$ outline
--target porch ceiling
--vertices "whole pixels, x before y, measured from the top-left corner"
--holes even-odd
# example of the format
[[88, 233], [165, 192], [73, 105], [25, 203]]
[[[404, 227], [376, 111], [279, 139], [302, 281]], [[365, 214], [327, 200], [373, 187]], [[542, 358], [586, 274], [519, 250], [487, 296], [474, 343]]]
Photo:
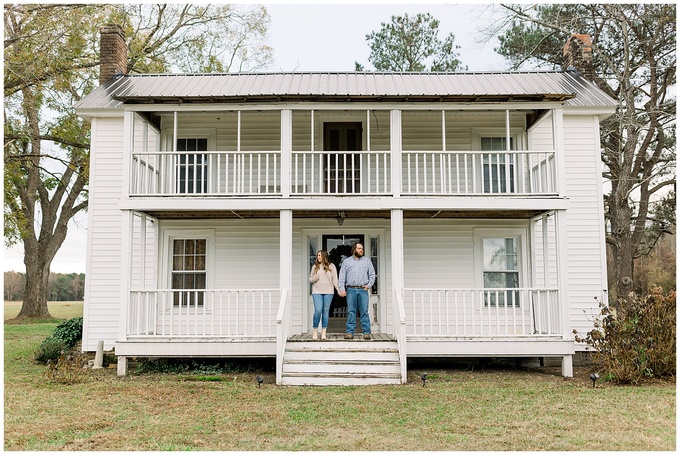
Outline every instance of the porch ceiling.
[[[482, 219], [530, 219], [544, 212], [540, 210], [448, 210], [404, 210], [404, 219], [421, 219], [425, 218], [436, 219], [469, 219], [473, 218]], [[195, 211], [148, 211], [147, 214], [157, 219], [169, 220], [208, 219], [279, 219], [279, 210], [241, 210], [237, 211], [225, 210]], [[372, 210], [368, 211], [356, 210], [343, 210], [344, 219], [390, 219], [390, 210]], [[340, 214], [339, 210], [293, 210], [293, 217], [301, 219], [336, 219]]]

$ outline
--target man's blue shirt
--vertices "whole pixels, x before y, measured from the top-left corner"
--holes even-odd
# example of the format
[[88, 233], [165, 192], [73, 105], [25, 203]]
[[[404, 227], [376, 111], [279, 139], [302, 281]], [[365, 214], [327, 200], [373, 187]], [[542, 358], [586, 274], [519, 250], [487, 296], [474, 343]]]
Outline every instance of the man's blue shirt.
[[371, 260], [364, 256], [363, 256], [357, 260], [353, 255], [344, 260], [342, 263], [338, 282], [340, 291], [345, 291], [345, 286], [365, 286], [372, 287], [375, 281], [375, 270], [371, 261]]

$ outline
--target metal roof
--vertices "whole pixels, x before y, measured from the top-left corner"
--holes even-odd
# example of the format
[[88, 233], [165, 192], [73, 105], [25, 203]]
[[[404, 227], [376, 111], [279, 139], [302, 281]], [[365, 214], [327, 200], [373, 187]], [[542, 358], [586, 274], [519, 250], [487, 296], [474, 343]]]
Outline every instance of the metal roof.
[[122, 103], [148, 104], [169, 103], [234, 103], [292, 101], [319, 101], [342, 102], [348, 101], [451, 102], [523, 102], [559, 101], [569, 106], [594, 107], [615, 107], [617, 102], [575, 71], [550, 71], [543, 72], [446, 73], [320, 72], [193, 74], [146, 74], [124, 75], [114, 79], [96, 89], [76, 105], [77, 109], [120, 108]]

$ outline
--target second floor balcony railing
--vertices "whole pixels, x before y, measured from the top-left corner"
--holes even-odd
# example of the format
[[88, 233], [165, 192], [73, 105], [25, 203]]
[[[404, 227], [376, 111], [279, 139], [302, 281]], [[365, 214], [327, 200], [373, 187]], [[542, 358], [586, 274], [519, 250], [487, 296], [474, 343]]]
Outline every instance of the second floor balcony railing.
[[553, 195], [558, 193], [555, 151], [403, 151], [400, 155], [401, 178], [393, 179], [393, 154], [386, 151], [329, 152], [325, 151], [296, 151], [284, 160], [280, 151], [239, 152], [233, 151], [177, 152], [149, 152], [132, 154], [130, 178], [130, 196], [258, 196], [283, 196], [282, 182], [291, 182], [287, 192], [290, 196], [357, 195], [392, 195], [399, 184], [399, 192], [404, 195], [444, 196], [471, 195]]

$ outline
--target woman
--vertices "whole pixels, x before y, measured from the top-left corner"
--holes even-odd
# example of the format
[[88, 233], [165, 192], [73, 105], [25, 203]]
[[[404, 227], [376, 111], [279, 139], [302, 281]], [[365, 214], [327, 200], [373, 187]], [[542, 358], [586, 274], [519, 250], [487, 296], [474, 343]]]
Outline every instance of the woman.
[[319, 321], [322, 325], [321, 339], [325, 341], [329, 318], [329, 310], [336, 288], [339, 292], [337, 271], [334, 264], [330, 262], [328, 253], [323, 250], [319, 250], [316, 256], [316, 260], [309, 277], [309, 280], [312, 285], [312, 296], [314, 305], [313, 328], [312, 337], [314, 340], [318, 339], [318, 331]]

